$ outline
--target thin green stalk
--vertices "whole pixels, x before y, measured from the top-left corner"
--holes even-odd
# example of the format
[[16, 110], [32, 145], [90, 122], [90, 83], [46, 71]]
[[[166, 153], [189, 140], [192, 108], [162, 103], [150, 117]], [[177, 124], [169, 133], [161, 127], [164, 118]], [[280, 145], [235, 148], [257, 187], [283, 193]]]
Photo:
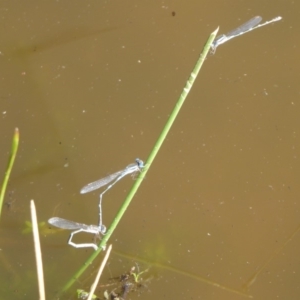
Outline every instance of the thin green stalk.
[[84, 265], [74, 274], [72, 278], [62, 289], [59, 294], [67, 291], [73, 284], [82, 274], [98, 255], [106, 244], [122, 217], [146, 174], [154, 159], [167, 135], [179, 111], [192, 87], [197, 76], [210, 49], [212, 43], [215, 38], [218, 31], [218, 27], [210, 36], [206, 43], [200, 56], [182, 92], [180, 97], [173, 110], [165, 126], [147, 160], [146, 166], [142, 173], [138, 177], [136, 181], [116, 216], [107, 232], [102, 239], [99, 246], [99, 249], [92, 254], [88, 259]]
[[14, 162], [18, 148], [19, 140], [19, 132], [18, 128], [15, 128], [10, 156], [9, 159], [7, 169], [5, 173], [4, 179], [1, 187], [0, 196], [0, 215], [1, 217], [1, 212], [2, 210], [5, 193], [8, 182], [11, 172]]
[[146, 166], [149, 168], [157, 154], [160, 148], [176, 118], [185, 100], [193, 85], [204, 62], [206, 57], [210, 50], [212, 42], [215, 38], [219, 28], [217, 28], [210, 36], [206, 43], [202, 52], [183, 90], [165, 126], [148, 158]]

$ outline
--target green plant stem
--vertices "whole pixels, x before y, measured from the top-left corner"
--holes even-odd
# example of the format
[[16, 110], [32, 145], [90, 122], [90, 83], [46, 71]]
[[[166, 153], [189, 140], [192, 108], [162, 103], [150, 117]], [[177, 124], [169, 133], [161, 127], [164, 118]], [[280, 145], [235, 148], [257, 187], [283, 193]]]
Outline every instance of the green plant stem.
[[0, 195], [0, 217], [1, 215], [3, 204], [5, 193], [7, 186], [8, 182], [11, 172], [14, 162], [18, 148], [19, 140], [19, 132], [18, 128], [15, 128], [15, 130], [13, 138], [12, 146], [10, 155], [7, 168], [1, 188]]
[[[169, 131], [175, 120], [185, 100], [192, 87], [199, 72], [204, 62], [206, 57], [210, 50], [212, 42], [215, 38], [219, 28], [217, 28], [210, 36], [206, 43], [200, 56], [181, 94], [170, 116], [155, 145], [148, 158], [146, 165], [148, 169], [152, 163], [158, 152]], [[142, 173], [146, 174], [147, 170]]]
[[179, 99], [174, 108], [165, 126], [148, 158], [145, 168], [141, 174], [138, 177], [116, 216], [107, 232], [102, 239], [99, 246], [99, 249], [92, 254], [87, 260], [86, 262], [73, 276], [62, 289], [59, 294], [66, 292], [81, 275], [98, 255], [101, 251], [103, 246], [105, 246], [111, 235], [121, 219], [142, 181], [160, 148], [167, 135], [187, 96], [192, 87], [197, 76], [210, 49], [212, 43], [215, 38], [218, 31], [218, 27], [210, 36], [206, 43], [200, 56], [181, 94]]

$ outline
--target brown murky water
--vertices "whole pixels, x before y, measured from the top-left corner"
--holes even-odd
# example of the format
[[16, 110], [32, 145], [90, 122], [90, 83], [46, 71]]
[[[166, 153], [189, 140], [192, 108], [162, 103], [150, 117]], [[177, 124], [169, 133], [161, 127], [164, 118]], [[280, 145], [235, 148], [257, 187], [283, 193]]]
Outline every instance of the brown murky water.
[[[129, 209], [112, 238], [113, 254], [103, 279], [119, 275], [138, 261], [144, 269], [148, 267], [153, 278], [142, 294], [143, 299], [276, 299], [299, 299], [300, 195], [299, 174], [300, 120], [298, 72], [299, 67], [298, 8], [295, 1], [273, 1], [271, 8], [268, 1], [179, 1], [132, 1], [6, 2], [1, 5], [1, 125], [2, 173], [5, 169], [14, 128], [19, 127], [21, 139], [19, 151], [6, 198], [6, 204], [1, 220], [1, 294], [3, 299], [36, 299], [37, 295], [35, 263], [31, 234], [24, 233], [25, 221], [29, 220], [29, 200], [35, 199], [39, 221], [45, 221], [54, 216], [94, 225], [98, 219], [98, 192], [80, 196], [79, 189], [87, 183], [124, 167], [138, 157], [145, 161], [177, 100], [208, 36], [219, 24], [221, 34], [257, 15], [262, 15], [266, 21], [280, 14], [284, 20], [238, 38], [219, 47], [215, 55], [208, 58], [167, 139]], [[47, 297], [53, 299], [56, 293], [92, 253], [93, 249], [74, 249], [66, 244], [69, 232], [42, 231], [41, 236]], [[129, 176], [120, 182], [105, 196], [103, 207], [105, 224], [109, 225], [133, 183]], [[91, 273], [97, 265], [93, 266], [71, 292], [78, 288], [88, 288], [93, 277]], [[130, 294], [132, 300], [139, 294]]]

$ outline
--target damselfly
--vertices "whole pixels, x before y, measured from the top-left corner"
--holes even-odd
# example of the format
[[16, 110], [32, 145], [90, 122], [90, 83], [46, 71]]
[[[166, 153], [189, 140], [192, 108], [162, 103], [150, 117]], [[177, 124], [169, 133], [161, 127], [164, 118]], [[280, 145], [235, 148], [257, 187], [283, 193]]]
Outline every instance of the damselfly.
[[253, 30], [269, 24], [278, 21], [282, 19], [281, 15], [269, 21], [264, 22], [263, 24], [258, 24], [262, 21], [262, 17], [258, 16], [256, 16], [245, 23], [241, 25], [237, 28], [231, 31], [226, 34], [223, 34], [217, 37], [216, 38], [212, 44], [211, 47], [213, 53], [215, 52], [217, 47], [222, 44], [236, 37]]
[[82, 194], [90, 192], [98, 189], [110, 183], [112, 183], [100, 194], [99, 199], [100, 197], [99, 204], [99, 226], [101, 226], [102, 222], [102, 198], [105, 193], [111, 188], [120, 180], [124, 177], [129, 174], [133, 174], [137, 172], [141, 172], [143, 170], [144, 166], [144, 162], [141, 160], [137, 158], [135, 163], [133, 163], [129, 165], [124, 169], [116, 172], [96, 181], [90, 183], [83, 187], [80, 192]]
[[72, 221], [57, 217], [54, 217], [50, 219], [49, 218], [48, 223], [56, 227], [63, 229], [74, 230], [70, 235], [68, 242], [68, 244], [76, 248], [80, 248], [93, 247], [96, 251], [98, 248], [97, 244], [91, 243], [85, 243], [77, 244], [73, 242], [72, 241], [73, 236], [78, 233], [80, 232], [84, 232], [91, 233], [99, 235], [100, 234], [104, 235], [106, 231], [106, 227], [105, 226], [101, 224], [101, 226], [93, 225], [88, 225]]

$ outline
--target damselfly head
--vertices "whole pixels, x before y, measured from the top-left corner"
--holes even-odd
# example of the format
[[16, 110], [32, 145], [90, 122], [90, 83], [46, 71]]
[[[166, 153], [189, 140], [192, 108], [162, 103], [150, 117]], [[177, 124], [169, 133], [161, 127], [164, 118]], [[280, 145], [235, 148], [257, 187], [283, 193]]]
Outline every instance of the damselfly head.
[[137, 158], [135, 159], [137, 160], [135, 160], [139, 168], [139, 169], [143, 169], [144, 167], [144, 163], [141, 159]]

